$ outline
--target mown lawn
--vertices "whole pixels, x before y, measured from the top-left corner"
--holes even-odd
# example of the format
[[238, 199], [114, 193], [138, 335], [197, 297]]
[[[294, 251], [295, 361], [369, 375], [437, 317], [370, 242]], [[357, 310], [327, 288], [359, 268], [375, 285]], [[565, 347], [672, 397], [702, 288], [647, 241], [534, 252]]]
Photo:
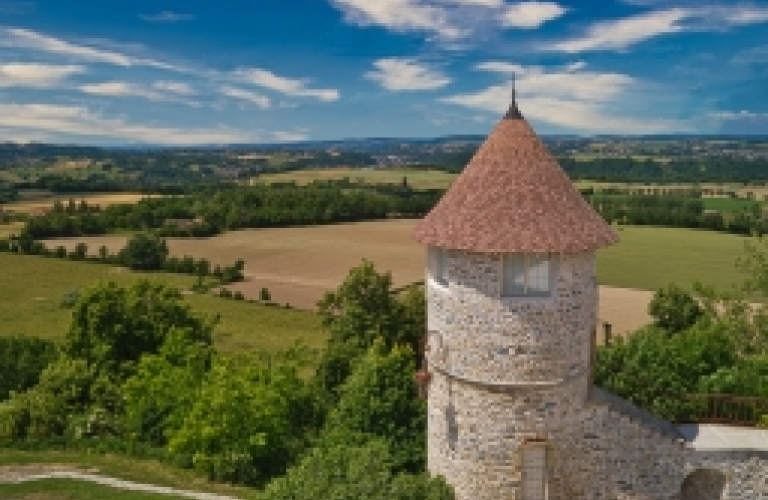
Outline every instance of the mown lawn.
[[134, 491], [102, 485], [95, 483], [70, 479], [47, 479], [16, 484], [0, 484], [0, 498], [19, 500], [190, 500], [187, 496], [170, 495], [154, 492], [146, 492]]
[[617, 231], [621, 240], [619, 244], [598, 251], [598, 280], [600, 284], [644, 290], [655, 290], [673, 282], [683, 286], [688, 286], [697, 280], [724, 289], [744, 281], [745, 276], [737, 272], [734, 261], [744, 253], [744, 245], [748, 238], [740, 236], [709, 231], [673, 228], [626, 226]]
[[[125, 286], [141, 277], [159, 280], [181, 289], [188, 288], [194, 281], [193, 277], [164, 273], [134, 273], [123, 268], [101, 264], [5, 253], [0, 254], [0, 335], [20, 334], [55, 339], [63, 338], [69, 324], [70, 310], [60, 307], [61, 298], [69, 291], [82, 288], [100, 281], [114, 281]], [[221, 352], [237, 352], [255, 348], [278, 349], [290, 346], [299, 338], [314, 348], [323, 345], [325, 338], [318, 317], [311, 312], [285, 309], [205, 295], [186, 295], [185, 299], [198, 311], [211, 316], [218, 314], [222, 317], [214, 338], [216, 346]]]
[[[258, 499], [258, 491], [250, 488], [210, 482], [191, 471], [172, 467], [159, 461], [107, 454], [100, 454], [71, 451], [22, 451], [5, 449], [0, 455], [0, 466], [49, 465], [68, 465], [88, 473], [101, 475], [134, 482], [194, 491], [213, 493], [247, 499]], [[0, 483], [0, 499], [63, 500], [126, 500], [175, 499], [180, 497], [165, 496], [154, 493], [129, 492], [84, 481], [62, 480], [44, 480], [14, 485]]]

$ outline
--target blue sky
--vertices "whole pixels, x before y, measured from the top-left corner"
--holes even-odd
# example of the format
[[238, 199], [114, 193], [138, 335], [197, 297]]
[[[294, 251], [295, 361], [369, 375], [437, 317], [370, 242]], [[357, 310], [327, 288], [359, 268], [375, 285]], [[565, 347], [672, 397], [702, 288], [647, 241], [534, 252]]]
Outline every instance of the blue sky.
[[0, 140], [98, 144], [209, 144], [270, 142], [368, 137], [431, 137], [455, 134], [486, 134], [508, 106], [513, 72], [521, 110], [540, 134], [768, 133], [768, 1], [728, 2], [643, 0], [573, 1], [445, 0], [0, 0]]

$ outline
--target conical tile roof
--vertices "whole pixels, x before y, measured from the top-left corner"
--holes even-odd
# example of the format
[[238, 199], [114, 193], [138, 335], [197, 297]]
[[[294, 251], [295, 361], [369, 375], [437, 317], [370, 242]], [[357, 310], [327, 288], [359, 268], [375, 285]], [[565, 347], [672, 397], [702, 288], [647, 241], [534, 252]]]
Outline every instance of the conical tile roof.
[[413, 233], [414, 238], [421, 243], [445, 248], [485, 253], [506, 253], [573, 252], [590, 251], [616, 243], [619, 237], [602, 218], [582, 197], [559, 165], [519, 112], [514, 101], [507, 114], [497, 125], [469, 163], [431, 212], [418, 223]]

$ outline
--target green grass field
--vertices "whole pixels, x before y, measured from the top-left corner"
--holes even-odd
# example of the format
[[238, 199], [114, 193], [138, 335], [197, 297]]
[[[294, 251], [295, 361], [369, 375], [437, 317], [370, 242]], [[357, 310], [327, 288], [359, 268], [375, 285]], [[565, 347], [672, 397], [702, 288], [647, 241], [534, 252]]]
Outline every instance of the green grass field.
[[189, 497], [164, 494], [153, 492], [142, 492], [126, 490], [102, 485], [86, 481], [67, 479], [48, 479], [14, 484], [0, 484], [0, 498], [22, 500], [188, 500]]
[[[0, 455], [0, 466], [51, 465], [69, 465], [85, 472], [141, 483], [187, 490], [220, 494], [245, 499], [258, 499], [258, 491], [254, 489], [207, 481], [190, 470], [176, 468], [157, 461], [109, 454], [101, 454], [70, 451], [25, 451], [6, 449]], [[57, 500], [128, 500], [175, 499], [180, 497], [164, 496], [153, 494], [124, 492], [120, 490], [82, 481], [39, 481], [15, 485], [0, 483], [0, 499]]]
[[[84, 287], [96, 282], [110, 280], [125, 285], [142, 277], [156, 279], [182, 289], [189, 287], [195, 279], [187, 276], [162, 273], [135, 273], [122, 268], [100, 264], [4, 253], [0, 253], [0, 324], [0, 335], [31, 335], [54, 339], [62, 338], [68, 327], [70, 310], [60, 308], [60, 300], [68, 291]], [[323, 345], [325, 338], [316, 315], [306, 311], [284, 309], [204, 295], [189, 295], [185, 297], [195, 310], [210, 315], [221, 314], [221, 320], [214, 337], [217, 348], [223, 352], [241, 351], [253, 348], [278, 349], [290, 346], [299, 338], [315, 348]]]
[[735, 259], [744, 253], [744, 244], [748, 238], [740, 236], [701, 230], [627, 226], [619, 230], [620, 244], [598, 251], [598, 280], [601, 284], [645, 290], [655, 290], [673, 282], [685, 287], [697, 280], [721, 288], [729, 288], [733, 284], [744, 282], [745, 277], [735, 270]]
[[345, 177], [349, 178], [350, 182], [373, 184], [398, 184], [402, 182], [403, 177], [406, 177], [410, 186], [416, 189], [447, 188], [455, 178], [455, 174], [431, 170], [399, 168], [373, 169], [345, 168], [329, 169], [307, 169], [283, 173], [262, 175], [253, 179], [253, 181], [266, 183], [295, 181], [298, 185], [306, 185], [315, 180], [339, 180]]

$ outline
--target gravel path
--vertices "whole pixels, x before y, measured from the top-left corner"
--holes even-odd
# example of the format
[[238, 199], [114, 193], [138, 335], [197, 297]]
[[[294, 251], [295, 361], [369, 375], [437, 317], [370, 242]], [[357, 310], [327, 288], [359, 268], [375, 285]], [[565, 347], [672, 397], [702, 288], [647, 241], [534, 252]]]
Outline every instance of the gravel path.
[[117, 479], [95, 474], [87, 470], [77, 469], [68, 466], [52, 465], [15, 465], [13, 466], [0, 466], [0, 486], [4, 483], [17, 483], [49, 479], [69, 479], [92, 482], [107, 486], [129, 490], [170, 495], [200, 500], [241, 500], [237, 498], [210, 493], [196, 492], [134, 482]]

